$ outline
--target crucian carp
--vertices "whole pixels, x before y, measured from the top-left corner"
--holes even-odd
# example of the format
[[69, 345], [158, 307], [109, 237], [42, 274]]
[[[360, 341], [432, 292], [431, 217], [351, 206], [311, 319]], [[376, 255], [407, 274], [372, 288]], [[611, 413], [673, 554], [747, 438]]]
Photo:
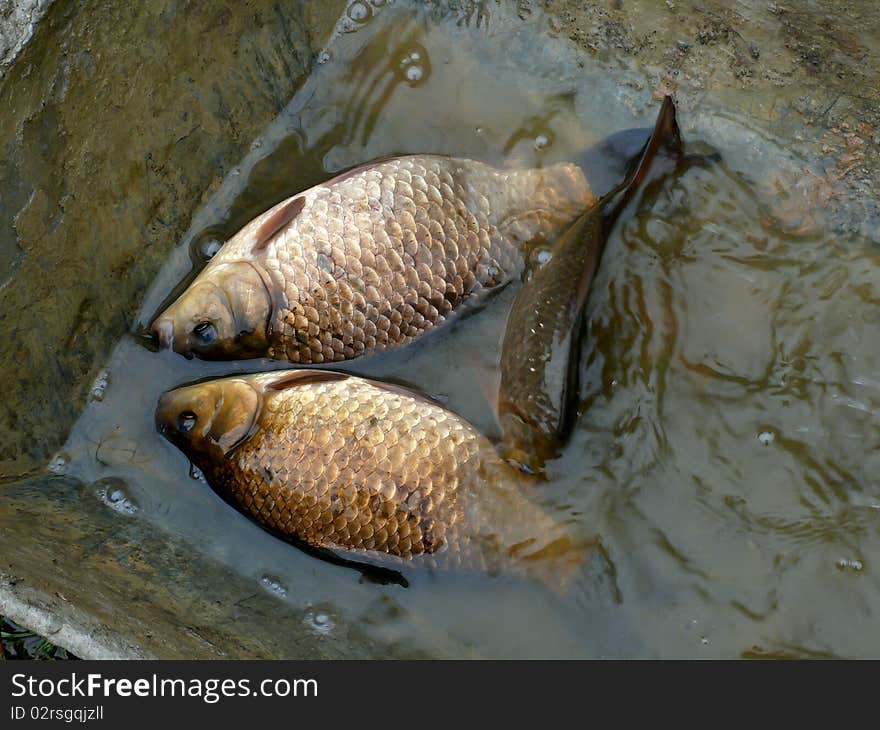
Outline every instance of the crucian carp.
[[374, 162], [349, 171], [286, 200], [257, 217], [226, 242], [184, 293], [154, 321], [151, 331], [160, 344], [186, 356], [212, 359], [273, 358], [307, 365], [343, 361], [408, 343], [449, 319], [467, 301], [510, 280], [522, 271], [526, 243], [555, 237], [595, 199], [581, 169], [572, 164], [558, 164], [540, 169], [501, 170], [477, 161], [433, 155], [413, 155]]
[[226, 501], [276, 535], [363, 562], [409, 564], [416, 562], [447, 570], [494, 572], [543, 572], [551, 562], [553, 581], [582, 562], [585, 549], [526, 497], [528, 477], [501, 460], [491, 443], [465, 420], [425, 396], [397, 386], [330, 371], [304, 369], [218, 379], [169, 391], [161, 396], [156, 413], [157, 429], [201, 469], [212, 488]]

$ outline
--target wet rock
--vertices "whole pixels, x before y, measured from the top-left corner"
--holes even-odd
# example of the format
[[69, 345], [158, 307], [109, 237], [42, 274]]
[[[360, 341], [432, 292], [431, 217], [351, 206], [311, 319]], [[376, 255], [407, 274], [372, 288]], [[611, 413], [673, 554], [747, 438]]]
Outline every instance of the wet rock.
[[[322, 3], [300, 15], [267, 0], [255, 4], [245, 14], [232, 2], [180, 6], [173, 2], [110, 4], [89, 0], [52, 5], [42, 0], [0, 4], [0, 69], [14, 46], [20, 51], [0, 83], [0, 225], [0, 326], [7, 335], [0, 342], [0, 360], [32, 364], [31, 368], [6, 368], [0, 376], [0, 479], [33, 473], [45, 465], [62, 444], [111, 347], [128, 328], [146, 288], [189, 223], [194, 208], [215, 176], [225, 174], [294, 92], [317, 51], [310, 43], [326, 41], [340, 3]], [[43, 11], [46, 17], [25, 46], [24, 40]]]
[[35, 28], [46, 12], [53, 0], [0, 0], [0, 80], [8, 67], [21, 50], [31, 38]]

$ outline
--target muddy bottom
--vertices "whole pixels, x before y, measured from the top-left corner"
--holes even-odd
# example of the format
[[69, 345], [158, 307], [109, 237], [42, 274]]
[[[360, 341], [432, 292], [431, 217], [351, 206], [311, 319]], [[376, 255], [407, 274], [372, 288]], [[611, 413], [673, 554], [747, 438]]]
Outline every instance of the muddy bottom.
[[[516, 577], [405, 572], [409, 586], [379, 584], [278, 541], [220, 501], [179, 452], [156, 433], [152, 415], [160, 392], [207, 377], [290, 366], [261, 360], [212, 364], [146, 348], [138, 334], [227, 237], [268, 206], [350, 167], [385, 155], [427, 152], [473, 157], [500, 166], [539, 166], [570, 159], [582, 163], [599, 193], [614, 183], [622, 161], [588, 155], [590, 147], [616, 131], [650, 126], [659, 105], [625, 69], [613, 77], [564, 40], [547, 44], [546, 30], [559, 20], [533, 10], [525, 22], [499, 20], [503, 9], [438, 15], [429, 10], [353, 2], [303, 85], [234, 168], [210, 188], [185, 234], [145, 296], [139, 314], [96, 378], [87, 404], [49, 469], [88, 484], [87, 494], [116, 511], [119, 520], [142, 520], [160, 533], [173, 534], [243, 578], [252, 591], [233, 597], [243, 608], [258, 593], [301, 615], [303, 629], [331, 641], [338, 624], [355, 625], [373, 640], [439, 657], [684, 657], [878, 655], [880, 636], [874, 629], [880, 590], [871, 557], [880, 550], [880, 488], [873, 477], [880, 385], [877, 247], [859, 232], [846, 232], [789, 184], [808, 164], [787, 141], [770, 137], [744, 118], [706, 106], [683, 105], [678, 118], [690, 149], [720, 151], [720, 163], [694, 165], [653, 185], [619, 218], [590, 294], [582, 360], [580, 414], [570, 445], [548, 468], [549, 479], [536, 496], [543, 508], [603, 555], [601, 570], [592, 561], [563, 593]], [[469, 309], [466, 316], [404, 349], [348, 363], [336, 369], [406, 384], [438, 398], [495, 439], [497, 432], [490, 401], [498, 376], [500, 343], [516, 283]]]

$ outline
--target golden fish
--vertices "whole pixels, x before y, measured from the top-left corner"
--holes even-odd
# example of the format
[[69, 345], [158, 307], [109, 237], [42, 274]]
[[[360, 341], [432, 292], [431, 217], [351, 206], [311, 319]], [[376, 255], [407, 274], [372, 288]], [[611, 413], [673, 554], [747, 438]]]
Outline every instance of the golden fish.
[[170, 391], [160, 397], [156, 415], [158, 429], [202, 470], [209, 484], [222, 498], [275, 534], [367, 562], [420, 562], [444, 569], [527, 572], [552, 565], [548, 573], [558, 580], [584, 559], [584, 553], [557, 524], [525, 497], [526, 477], [503, 463], [490, 442], [464, 420], [428, 398], [400, 387], [329, 371], [299, 370], [219, 379]]
[[677, 161], [683, 151], [672, 98], [666, 96], [651, 135], [627, 178], [601, 198], [598, 203], [578, 217], [566, 232], [546, 250], [547, 260], [528, 272], [528, 279], [517, 294], [509, 315], [502, 348], [498, 411], [507, 457], [532, 471], [542, 471], [545, 460], [555, 456], [571, 430], [578, 398], [578, 375], [584, 314], [591, 283], [610, 232], [621, 211], [655, 168], [668, 169], [663, 160]]
[[284, 201], [259, 216], [228, 240], [183, 294], [153, 322], [153, 333], [162, 345], [185, 355], [211, 359], [266, 357], [306, 364], [340, 361], [407, 343], [448, 319], [465, 300], [484, 290], [507, 282], [522, 270], [525, 243], [556, 236], [595, 199], [583, 174], [574, 164], [556, 164], [543, 169], [499, 170], [477, 161], [432, 155], [417, 155], [389, 159], [359, 167]]

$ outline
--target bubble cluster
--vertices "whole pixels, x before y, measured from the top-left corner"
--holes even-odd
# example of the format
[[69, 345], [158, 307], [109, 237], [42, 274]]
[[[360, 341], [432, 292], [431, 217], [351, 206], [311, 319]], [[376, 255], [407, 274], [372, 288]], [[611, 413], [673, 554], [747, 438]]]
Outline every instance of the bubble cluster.
[[108, 387], [110, 378], [109, 373], [106, 369], [101, 369], [93, 382], [89, 392], [90, 398], [94, 401], [102, 401], [104, 397], [107, 386]]
[[399, 72], [404, 81], [411, 86], [415, 86], [427, 79], [430, 69], [427, 53], [421, 46], [417, 46], [406, 52], [401, 57], [398, 66]]
[[260, 579], [260, 583], [266, 590], [274, 595], [284, 598], [288, 595], [288, 591], [280, 581], [272, 576], [268, 575], [263, 575]]
[[139, 512], [139, 506], [131, 494], [128, 485], [121, 479], [113, 477], [97, 480], [94, 484], [98, 498], [106, 505], [118, 513], [131, 516]]
[[861, 572], [865, 566], [862, 561], [857, 559], [841, 558], [836, 563], [837, 568], [842, 571], [848, 571]]

